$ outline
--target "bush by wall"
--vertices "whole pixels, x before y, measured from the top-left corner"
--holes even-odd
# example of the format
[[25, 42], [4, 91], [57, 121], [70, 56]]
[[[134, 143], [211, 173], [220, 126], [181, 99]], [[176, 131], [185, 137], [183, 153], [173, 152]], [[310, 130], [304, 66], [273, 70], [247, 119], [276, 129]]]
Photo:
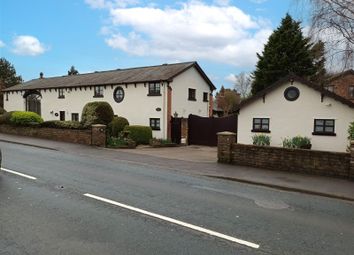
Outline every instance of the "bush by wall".
[[270, 138], [271, 140], [270, 136], [269, 136], [262, 134], [258, 134], [260, 135], [256, 135], [252, 136], [253, 144], [254, 145], [265, 146], [269, 146], [270, 144]]
[[129, 123], [127, 119], [123, 117], [114, 117], [112, 121], [107, 125], [108, 132], [111, 137], [118, 137], [120, 132], [124, 130], [124, 127], [129, 125]]
[[93, 124], [104, 124], [106, 125], [112, 121], [114, 113], [112, 108], [108, 102], [88, 102], [84, 107], [82, 113], [82, 124], [85, 126], [90, 126]]
[[10, 124], [18, 125], [23, 126], [35, 124], [39, 124], [43, 122], [43, 119], [38, 114], [33, 112], [20, 111], [16, 111], [12, 113], [10, 119]]
[[44, 121], [41, 125], [41, 127], [55, 128], [66, 129], [85, 129], [87, 128], [83, 126], [82, 123], [81, 123], [77, 121], [66, 121], [52, 120], [50, 121]]
[[133, 126], [125, 126], [124, 131], [125, 132], [129, 132], [129, 137], [134, 140], [137, 144], [149, 144], [149, 142], [152, 137], [152, 131], [151, 127], [147, 126], [131, 125]]
[[351, 122], [349, 127], [348, 130], [348, 140], [354, 140], [354, 121], [352, 122]]
[[285, 138], [283, 141], [283, 147], [286, 148], [295, 148], [306, 149], [310, 149], [311, 147], [311, 142], [310, 138], [306, 137], [298, 136], [291, 138]]

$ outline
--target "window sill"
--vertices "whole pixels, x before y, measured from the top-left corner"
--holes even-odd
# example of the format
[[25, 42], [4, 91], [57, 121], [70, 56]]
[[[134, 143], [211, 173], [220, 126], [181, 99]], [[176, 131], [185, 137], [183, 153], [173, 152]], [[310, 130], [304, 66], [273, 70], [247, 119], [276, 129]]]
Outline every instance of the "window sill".
[[256, 129], [258, 130], [252, 129], [251, 132], [256, 133], [271, 133], [271, 131], [269, 130], [262, 130]]
[[198, 101], [194, 98], [195, 99], [191, 98], [188, 98], [189, 101]]
[[63, 96], [59, 96], [58, 99], [65, 99], [65, 97]]
[[325, 136], [336, 136], [336, 133], [328, 132], [312, 132], [312, 135]]
[[203, 100], [203, 102], [210, 102], [207, 100]]
[[101, 95], [94, 95], [93, 98], [103, 98], [105, 96]]
[[158, 128], [154, 128], [152, 127], [150, 128], [154, 131], [160, 131], [162, 129]]
[[160, 92], [159, 94], [155, 93], [150, 93], [146, 95], [149, 96], [161, 96]]

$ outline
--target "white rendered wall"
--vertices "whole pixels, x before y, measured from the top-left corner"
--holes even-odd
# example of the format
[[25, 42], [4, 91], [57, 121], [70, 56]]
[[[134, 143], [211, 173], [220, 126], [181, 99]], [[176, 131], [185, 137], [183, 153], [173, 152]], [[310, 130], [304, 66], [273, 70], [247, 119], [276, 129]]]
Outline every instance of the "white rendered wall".
[[[253, 118], [270, 118], [270, 133], [272, 146], [282, 146], [282, 140], [287, 137], [293, 137], [297, 135], [306, 136], [311, 139], [312, 149], [319, 150], [345, 152], [348, 144], [347, 136], [347, 132], [350, 122], [354, 120], [354, 109], [335, 100], [326, 96], [321, 103], [321, 94], [317, 91], [307, 86], [297, 82], [294, 82], [293, 86], [297, 87], [300, 91], [300, 96], [296, 101], [290, 102], [285, 99], [283, 93], [286, 88], [291, 85], [287, 83], [266, 95], [264, 104], [262, 97], [240, 109], [238, 120], [238, 142], [245, 144], [252, 144], [252, 136], [259, 133], [251, 132]], [[314, 119], [335, 119], [335, 130], [336, 136], [324, 136], [312, 135], [314, 127]]]
[[[24, 92], [13, 92], [11, 93], [4, 93], [4, 109], [7, 111], [13, 111], [17, 110], [24, 111], [26, 106], [25, 105], [25, 100], [23, 97]], [[5, 99], [7, 98], [8, 100]], [[5, 95], [7, 94], [7, 96]]]
[[[192, 114], [204, 117], [209, 117], [209, 102], [203, 102], [203, 93], [206, 92], [208, 93], [208, 101], [209, 99], [209, 95], [211, 92], [209, 86], [196, 69], [194, 66], [186, 71], [174, 78], [173, 83], [169, 85], [172, 87], [172, 107], [171, 111], [172, 115], [176, 112], [178, 113], [178, 117], [188, 118], [188, 114]], [[196, 101], [188, 101], [188, 88], [196, 89]]]

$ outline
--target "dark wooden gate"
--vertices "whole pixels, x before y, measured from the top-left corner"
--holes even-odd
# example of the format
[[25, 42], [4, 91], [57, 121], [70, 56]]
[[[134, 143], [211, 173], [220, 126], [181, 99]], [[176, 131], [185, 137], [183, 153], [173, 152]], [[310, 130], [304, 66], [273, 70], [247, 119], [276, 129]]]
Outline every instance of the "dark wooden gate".
[[182, 118], [171, 118], [171, 140], [173, 143], [180, 144], [181, 142], [181, 126]]
[[188, 122], [188, 144], [215, 146], [217, 145], [217, 133], [224, 131], [237, 132], [237, 115], [231, 115], [226, 117], [216, 118], [202, 117], [194, 115], [189, 115]]

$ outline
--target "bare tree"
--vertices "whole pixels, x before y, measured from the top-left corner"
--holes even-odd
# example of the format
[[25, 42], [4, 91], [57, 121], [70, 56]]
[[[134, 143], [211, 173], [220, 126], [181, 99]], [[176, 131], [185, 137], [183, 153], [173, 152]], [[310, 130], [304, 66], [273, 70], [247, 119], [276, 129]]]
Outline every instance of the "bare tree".
[[251, 89], [252, 85], [252, 79], [250, 75], [243, 72], [239, 73], [241, 74], [235, 75], [235, 80], [234, 87], [240, 94], [242, 99], [244, 99], [250, 96]]
[[326, 57], [329, 62], [331, 68], [338, 69], [340, 65], [341, 69], [353, 68], [354, 64], [354, 0], [296, 0], [305, 5], [310, 12], [311, 22], [310, 35], [313, 39], [325, 41], [327, 52]]

